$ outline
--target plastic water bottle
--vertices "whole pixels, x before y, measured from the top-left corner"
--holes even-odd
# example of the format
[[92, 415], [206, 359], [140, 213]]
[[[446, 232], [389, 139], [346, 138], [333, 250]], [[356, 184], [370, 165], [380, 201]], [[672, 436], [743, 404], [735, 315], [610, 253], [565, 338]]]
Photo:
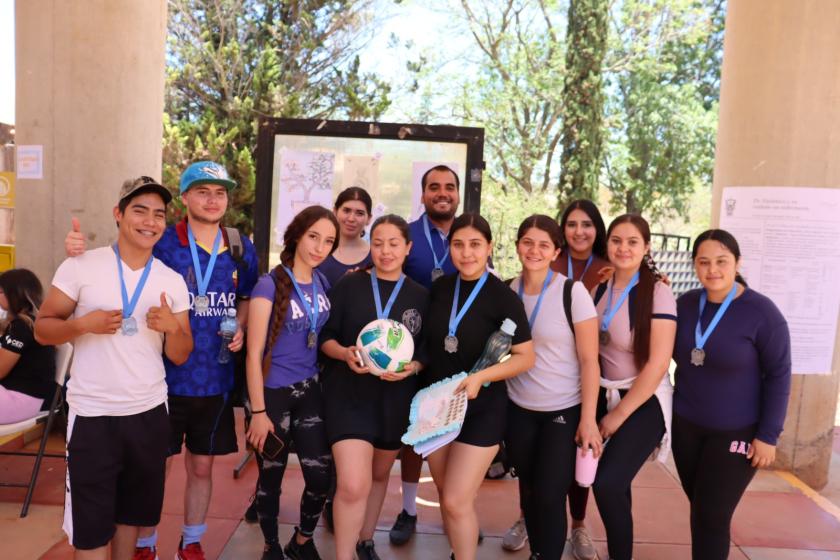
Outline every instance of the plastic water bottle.
[[225, 364], [231, 362], [231, 354], [228, 346], [237, 332], [238, 326], [236, 319], [236, 308], [231, 308], [226, 310], [226, 314], [221, 321], [219, 330], [221, 335], [222, 341], [218, 357], [218, 363]]
[[[482, 354], [469, 373], [475, 373], [500, 362], [509, 352], [512, 345], [512, 337], [516, 330], [516, 323], [507, 317], [503, 322], [499, 330], [493, 333], [489, 338]], [[489, 386], [489, 383], [484, 383], [485, 387]]]

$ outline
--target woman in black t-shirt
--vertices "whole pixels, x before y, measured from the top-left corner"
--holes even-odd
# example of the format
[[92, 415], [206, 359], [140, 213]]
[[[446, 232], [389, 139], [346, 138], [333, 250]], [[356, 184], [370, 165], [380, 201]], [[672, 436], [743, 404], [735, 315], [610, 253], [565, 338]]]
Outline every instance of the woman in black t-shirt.
[[14, 423], [34, 417], [41, 409], [45, 399], [52, 397], [55, 387], [55, 355], [53, 346], [43, 346], [35, 341], [33, 331], [34, 319], [43, 297], [42, 287], [38, 279], [31, 271], [24, 269], [12, 269], [0, 275], [0, 306], [8, 315], [2, 326], [2, 336], [0, 340], [0, 424]]
[[431, 454], [428, 459], [431, 472], [441, 497], [441, 508], [449, 541], [458, 560], [471, 560], [475, 558], [478, 538], [478, 524], [474, 503], [478, 490], [503, 438], [507, 405], [507, 392], [504, 380], [530, 369], [534, 364], [535, 358], [528, 322], [522, 302], [502, 281], [488, 272], [487, 263], [492, 250], [492, 236], [488, 222], [479, 215], [466, 213], [454, 220], [449, 234], [450, 254], [458, 273], [438, 279], [432, 286], [426, 336], [429, 361], [425, 375], [429, 384], [462, 372], [469, 372], [482, 354], [486, 341], [508, 318], [516, 324], [510, 359], [474, 373], [462, 381], [459, 390], [465, 390], [470, 400], [462, 430], [454, 441]]
[[[337, 560], [352, 560], [355, 553], [359, 560], [373, 560], [379, 558], [374, 549], [373, 535], [386, 492], [391, 468], [402, 445], [400, 439], [407, 427], [411, 401], [418, 387], [416, 375], [424, 363], [422, 334], [429, 302], [429, 293], [424, 287], [403, 274], [402, 268], [411, 246], [408, 224], [397, 215], [386, 215], [376, 220], [371, 229], [371, 253], [374, 265], [372, 269], [348, 273], [340, 279], [330, 292], [331, 309], [329, 318], [320, 334], [321, 349], [330, 359], [326, 365], [325, 388], [325, 422], [337, 472], [337, 489], [333, 504]], [[413, 337], [415, 351], [411, 361], [398, 373], [387, 372], [378, 377], [371, 373], [369, 368], [358, 363], [356, 341], [361, 329], [378, 318], [386, 318], [401, 322]], [[380, 295], [377, 302], [374, 290]]]

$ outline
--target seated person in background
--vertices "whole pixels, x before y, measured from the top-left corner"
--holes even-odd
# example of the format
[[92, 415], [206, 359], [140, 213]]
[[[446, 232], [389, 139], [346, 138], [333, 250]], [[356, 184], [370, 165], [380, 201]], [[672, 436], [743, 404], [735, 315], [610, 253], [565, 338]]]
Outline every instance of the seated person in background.
[[37, 277], [28, 269], [13, 269], [0, 274], [0, 306], [6, 313], [6, 318], [0, 325], [0, 420], [0, 424], [11, 424], [34, 417], [43, 407], [44, 401], [52, 398], [55, 388], [55, 349], [51, 346], [43, 346], [35, 341], [33, 333], [35, 316], [43, 298], [42, 286]]

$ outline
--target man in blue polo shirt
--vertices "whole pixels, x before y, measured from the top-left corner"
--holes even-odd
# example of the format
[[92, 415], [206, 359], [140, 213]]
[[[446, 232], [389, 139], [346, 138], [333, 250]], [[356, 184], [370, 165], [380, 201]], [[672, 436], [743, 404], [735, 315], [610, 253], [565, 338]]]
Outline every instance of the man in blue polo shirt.
[[[404, 266], [406, 275], [429, 289], [434, 280], [443, 275], [457, 272], [449, 255], [448, 233], [453, 222], [460, 202], [459, 179], [455, 171], [444, 165], [438, 165], [428, 170], [421, 178], [422, 193], [421, 198], [425, 211], [419, 219], [408, 224], [413, 244]], [[400, 456], [402, 486], [403, 508], [389, 533], [391, 543], [397, 545], [405, 544], [415, 532], [417, 519], [416, 500], [423, 459], [416, 454], [410, 446], [404, 446]]]
[[[218, 358], [223, 340], [219, 333], [220, 322], [229, 309], [236, 309], [238, 323], [243, 327], [247, 321], [248, 298], [258, 276], [256, 252], [251, 242], [234, 230], [220, 226], [228, 205], [229, 193], [236, 185], [221, 165], [208, 161], [200, 161], [189, 166], [180, 177], [180, 191], [187, 217], [177, 224], [168, 227], [154, 249], [154, 256], [183, 276], [189, 290], [190, 306], [189, 318], [194, 340], [194, 349], [188, 360], [179, 366], [165, 359], [169, 415], [172, 435], [169, 446], [169, 456], [180, 453], [185, 441], [187, 449], [184, 461], [187, 477], [183, 533], [175, 560], [205, 560], [199, 540], [206, 530], [205, 519], [211, 496], [212, 482], [211, 476], [214, 456], [236, 452], [237, 445], [230, 394], [234, 386], [234, 362], [219, 363]], [[140, 560], [156, 560], [156, 531], [152, 528], [141, 529], [134, 558]], [[74, 256], [84, 251], [85, 245], [78, 221], [74, 219], [74, 226], [65, 243], [68, 254]], [[241, 326], [229, 346], [230, 351], [240, 351], [243, 343], [243, 330]]]

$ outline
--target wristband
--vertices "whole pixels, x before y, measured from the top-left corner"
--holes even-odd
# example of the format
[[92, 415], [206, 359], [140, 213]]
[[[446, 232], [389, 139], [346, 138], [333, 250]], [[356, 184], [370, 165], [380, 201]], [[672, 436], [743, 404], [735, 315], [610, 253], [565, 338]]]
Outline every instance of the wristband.
[[251, 411], [251, 415], [266, 413], [266, 409], [265, 408], [260, 410], [255, 410]]

